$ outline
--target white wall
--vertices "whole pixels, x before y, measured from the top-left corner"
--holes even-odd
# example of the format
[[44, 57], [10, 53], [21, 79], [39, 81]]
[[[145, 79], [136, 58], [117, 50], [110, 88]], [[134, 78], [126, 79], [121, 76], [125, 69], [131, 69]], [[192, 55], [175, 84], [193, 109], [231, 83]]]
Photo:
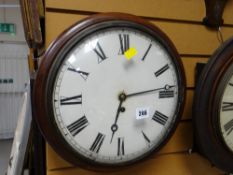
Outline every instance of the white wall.
[[[22, 21], [20, 9], [19, 7], [13, 8], [5, 8], [5, 9], [0, 7], [0, 23], [12, 23], [16, 25], [16, 35], [14, 36], [9, 34], [1, 33], [0, 34], [0, 42], [3, 41], [21, 41], [25, 42]], [[0, 0], [0, 5], [4, 5], [4, 1], [5, 3], [6, 4], [15, 5], [19, 5], [19, 0]]]
[[[25, 89], [25, 83], [27, 83], [29, 78], [28, 73], [29, 72], [28, 67], [27, 54], [27, 50], [28, 50], [26, 45], [6, 44], [1, 44], [0, 42], [0, 93], [23, 93]], [[4, 83], [3, 80], [12, 80], [13, 82]]]
[[22, 97], [25, 86], [29, 79], [29, 75], [27, 59], [28, 48], [25, 41], [22, 21], [21, 16], [21, 12], [19, 7], [9, 8], [2, 8], [1, 5], [19, 5], [19, 0], [0, 0], [0, 23], [14, 23], [16, 26], [16, 34], [14, 35], [9, 34], [5, 33], [0, 33], [0, 80], [5, 78], [9, 79], [13, 79], [13, 84], [8, 84], [0, 83], [0, 139], [12, 138], [16, 127], [18, 115], [22, 104], [21, 104], [23, 96]]
[[[0, 44], [0, 82], [1, 80], [0, 87], [0, 138], [9, 138], [13, 137], [17, 122], [18, 115], [22, 104], [23, 93], [28, 82], [29, 78], [29, 74], [27, 58], [27, 48], [25, 45], [7, 44]], [[2, 83], [4, 79], [8, 80], [9, 79], [13, 80], [13, 83]]]

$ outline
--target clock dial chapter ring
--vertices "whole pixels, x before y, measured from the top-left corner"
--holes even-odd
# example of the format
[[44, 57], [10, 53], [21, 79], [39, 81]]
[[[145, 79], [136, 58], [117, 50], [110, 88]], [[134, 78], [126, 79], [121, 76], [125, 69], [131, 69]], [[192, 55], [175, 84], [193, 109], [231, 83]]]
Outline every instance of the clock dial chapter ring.
[[[185, 82], [183, 68], [178, 53], [168, 38], [158, 29], [140, 19], [130, 15], [124, 15], [116, 13], [100, 15], [89, 18], [75, 25], [66, 31], [49, 47], [41, 65], [35, 87], [37, 121], [43, 133], [50, 144], [62, 157], [74, 164], [86, 167], [90, 165], [94, 168], [108, 167], [128, 165], [137, 162], [150, 155], [153, 151], [157, 151], [168, 141], [175, 129], [181, 116], [184, 104], [185, 92]], [[126, 59], [124, 54], [127, 49], [132, 52], [136, 50], [138, 55], [130, 60]], [[145, 118], [136, 119], [137, 109], [144, 114]], [[120, 89], [125, 90], [115, 98]], [[139, 47], [141, 42], [145, 42], [144, 47]], [[131, 144], [137, 140], [137, 147]], [[151, 89], [143, 92], [139, 89]], [[140, 98], [131, 98], [140, 94]], [[170, 103], [169, 109], [164, 105]], [[138, 92], [130, 94], [124, 92]], [[162, 88], [152, 89], [157, 86]], [[156, 91], [155, 95], [149, 94]], [[132, 49], [131, 43], [135, 44]]]

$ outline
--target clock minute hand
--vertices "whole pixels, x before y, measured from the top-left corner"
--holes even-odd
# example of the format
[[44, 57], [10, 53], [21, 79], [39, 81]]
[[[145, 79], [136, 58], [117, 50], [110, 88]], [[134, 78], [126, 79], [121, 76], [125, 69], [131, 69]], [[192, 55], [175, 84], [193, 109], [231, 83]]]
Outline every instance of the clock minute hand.
[[166, 85], [164, 87], [160, 88], [153, 89], [139, 92], [128, 94], [126, 96], [127, 98], [130, 97], [139, 95], [151, 92], [162, 90], [165, 89], [163, 90], [168, 90], [173, 87], [176, 87], [173, 85], [174, 86]]

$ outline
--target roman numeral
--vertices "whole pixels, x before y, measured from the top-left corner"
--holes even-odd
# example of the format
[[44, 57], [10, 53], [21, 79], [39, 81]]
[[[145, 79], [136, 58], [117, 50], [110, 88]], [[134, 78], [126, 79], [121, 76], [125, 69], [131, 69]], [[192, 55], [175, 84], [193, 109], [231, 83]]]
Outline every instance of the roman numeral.
[[96, 54], [97, 54], [98, 58], [98, 63], [102, 62], [103, 60], [107, 59], [107, 58], [102, 48], [99, 43], [100, 42], [97, 42], [96, 47], [93, 49]]
[[170, 98], [174, 97], [174, 91], [172, 90], [168, 90], [164, 91], [160, 91], [159, 94], [159, 98]]
[[61, 97], [60, 101], [60, 105], [69, 105], [82, 104], [82, 95], [76, 95], [78, 96], [66, 97]]
[[167, 116], [163, 114], [158, 111], [155, 111], [154, 115], [153, 115], [152, 119], [162, 125], [165, 125], [168, 119], [168, 117]]
[[98, 134], [90, 148], [90, 150], [96, 153], [98, 153], [103, 143], [105, 137], [106, 136], [100, 133], [98, 133]]
[[163, 73], [167, 70], [169, 69], [169, 65], [167, 64], [164, 66], [156, 72], [154, 73], [156, 77], [157, 77]]
[[85, 80], [88, 78], [89, 74], [88, 72], [80, 71], [82, 70], [77, 70], [74, 68], [68, 68], [68, 70], [73, 72], [77, 73]]
[[117, 155], [120, 156], [124, 155], [125, 151], [124, 150], [124, 138], [123, 137], [119, 137], [118, 140], [118, 148]]
[[233, 119], [231, 120], [227, 123], [224, 125], [224, 128], [227, 133], [228, 131], [227, 135], [228, 135], [232, 132], [233, 128]]
[[124, 55], [125, 51], [127, 51], [128, 50], [130, 46], [128, 45], [130, 45], [129, 36], [128, 34], [123, 34], [123, 36], [120, 34], [119, 34], [120, 48], [119, 54], [122, 55]]
[[233, 86], [233, 83], [229, 83], [230, 86]]
[[87, 118], [84, 116], [74, 122], [67, 126], [67, 128], [72, 135], [75, 136], [85, 128], [89, 124]]
[[144, 139], [149, 143], [152, 142], [150, 140], [143, 131], [141, 131]]
[[150, 44], [143, 57], [141, 60], [144, 61], [144, 60], [148, 54], [148, 53], [150, 50], [152, 46], [152, 44]]
[[223, 102], [222, 107], [222, 111], [229, 111], [233, 110], [233, 102]]

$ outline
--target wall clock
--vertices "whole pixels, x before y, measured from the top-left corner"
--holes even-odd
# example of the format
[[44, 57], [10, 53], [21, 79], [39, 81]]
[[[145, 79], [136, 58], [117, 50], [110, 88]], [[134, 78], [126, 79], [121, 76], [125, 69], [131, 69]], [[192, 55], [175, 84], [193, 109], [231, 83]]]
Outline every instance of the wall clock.
[[154, 151], [158, 151], [167, 141], [175, 129], [182, 113], [185, 95], [185, 82], [182, 64], [175, 48], [165, 34], [156, 27], [140, 18], [131, 15], [116, 13], [109, 13], [92, 16], [76, 24], [67, 30], [54, 41], [47, 50], [37, 75], [34, 92], [34, 104], [36, 115], [36, 119], [43, 134], [52, 147], [65, 159], [76, 165], [83, 164], [109, 167], [132, 164], [148, 156]]
[[212, 57], [208, 63], [205, 67], [199, 79], [196, 90], [195, 94], [193, 110], [193, 117], [195, 130], [195, 134], [198, 148], [213, 164], [222, 169], [228, 172], [233, 172], [233, 37], [226, 42], [214, 53]]

